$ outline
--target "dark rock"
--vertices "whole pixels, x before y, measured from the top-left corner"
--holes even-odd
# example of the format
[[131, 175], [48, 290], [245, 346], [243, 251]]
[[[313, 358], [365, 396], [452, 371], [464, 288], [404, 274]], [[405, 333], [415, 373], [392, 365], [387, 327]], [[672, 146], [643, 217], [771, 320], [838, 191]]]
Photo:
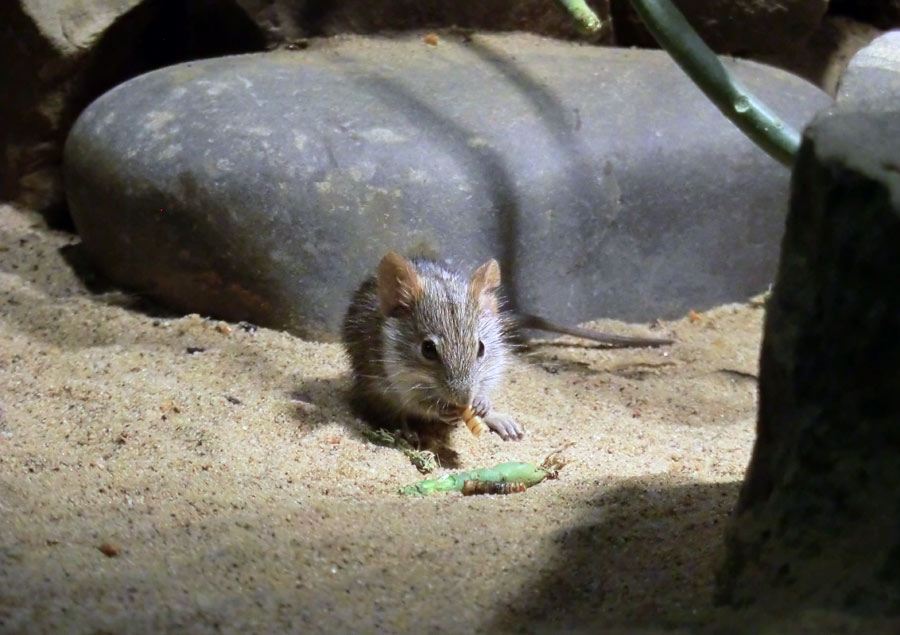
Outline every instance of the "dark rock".
[[831, 10], [836, 13], [847, 15], [859, 20], [867, 22], [884, 29], [900, 28], [900, 0], [832, 0]]
[[[675, 0], [676, 5], [691, 25], [711, 48], [720, 53], [729, 53], [747, 56], [792, 49], [799, 42], [810, 36], [818, 27], [828, 8], [829, 0], [782, 0], [778, 2], [761, 2], [757, 0], [736, 0], [725, 2], [718, 0]], [[629, 2], [613, 3], [613, 18], [617, 43], [624, 45], [655, 46], [655, 42], [643, 25]]]
[[836, 94], [838, 81], [848, 62], [857, 52], [866, 46], [884, 32], [875, 27], [843, 16], [829, 14], [824, 17], [816, 31], [808, 38], [794, 42], [793, 46], [786, 45], [780, 49], [769, 54], [753, 55], [754, 60], [776, 66], [805, 78], [832, 95]]
[[777, 279], [767, 310], [760, 371], [758, 435], [747, 477], [728, 534], [728, 557], [719, 579], [720, 599], [737, 606], [754, 605], [770, 614], [793, 613], [802, 608], [822, 608], [871, 615], [900, 613], [900, 495], [900, 390], [900, 261], [897, 257], [900, 229], [900, 112], [834, 112], [820, 115], [806, 133], [795, 169], [792, 200]]
[[[570, 323], [600, 316], [646, 320], [742, 299], [765, 289], [772, 279], [787, 201], [788, 173], [744, 138], [661, 52], [602, 49], [521, 36], [443, 37], [438, 47], [427, 46], [419, 35], [399, 41], [350, 38], [306, 50], [210, 60], [155, 71], [116, 88], [84, 111], [66, 146], [66, 180], [71, 210], [87, 250], [105, 274], [125, 286], [145, 292], [178, 309], [285, 328], [310, 337], [334, 338], [352, 290], [370, 273], [386, 249], [432, 249], [470, 264], [498, 256], [503, 267], [507, 293], [517, 307]], [[818, 90], [783, 72], [749, 63], [735, 63], [737, 73], [792, 124], [800, 124], [831, 101]]]
[[[522, 31], [570, 39], [587, 37], [580, 32], [578, 24], [557, 0], [480, 0], [473, 2], [450, 2], [440, 0], [235, 0], [266, 34], [272, 43], [290, 42], [302, 38], [353, 33], [364, 34], [405, 31], [428, 28], [436, 29], [447, 28], [484, 31]], [[588, 0], [588, 4], [606, 25], [602, 32], [588, 37], [596, 41], [607, 41], [611, 33], [609, 0]]]
[[6, 92], [0, 103], [0, 200], [14, 200], [43, 212], [52, 223], [63, 223], [66, 219], [60, 173], [63, 142], [76, 116], [91, 100], [122, 81], [146, 71], [184, 60], [263, 49], [264, 41], [260, 29], [230, 0], [213, 1], [161, 2], [153, 0], [61, 0], [57, 2], [9, 0], [0, 3], [0, 84]]
[[850, 61], [840, 80], [837, 101], [843, 110], [898, 110], [900, 102], [900, 31], [893, 31], [877, 38], [855, 55]]

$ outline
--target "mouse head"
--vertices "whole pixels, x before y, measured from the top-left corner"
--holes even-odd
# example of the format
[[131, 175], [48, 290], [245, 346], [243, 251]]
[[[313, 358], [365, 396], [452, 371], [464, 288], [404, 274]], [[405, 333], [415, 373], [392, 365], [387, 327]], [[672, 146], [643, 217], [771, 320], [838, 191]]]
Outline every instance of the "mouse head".
[[[378, 267], [377, 284], [380, 312], [387, 317], [409, 311], [425, 297], [426, 287], [414, 264], [396, 252], [390, 251], [382, 259]], [[496, 295], [501, 282], [499, 265], [496, 260], [492, 259], [479, 267], [472, 275], [467, 288], [468, 304], [473, 304], [481, 310], [495, 315], [499, 313], [499, 301]], [[440, 270], [440, 266], [435, 263], [427, 262], [432, 267], [425, 267], [423, 274], [428, 275], [428, 269]]]
[[392, 367], [387, 370], [403, 380], [396, 388], [428, 393], [427, 401], [450, 407], [466, 407], [477, 396], [481, 396], [500, 379], [507, 355], [504, 333], [504, 324], [497, 293], [500, 285], [500, 269], [496, 260], [491, 259], [476, 269], [469, 279], [439, 263], [429, 260], [408, 260], [395, 252], [388, 252], [379, 264], [377, 279], [377, 292], [380, 312], [385, 319], [386, 363]]

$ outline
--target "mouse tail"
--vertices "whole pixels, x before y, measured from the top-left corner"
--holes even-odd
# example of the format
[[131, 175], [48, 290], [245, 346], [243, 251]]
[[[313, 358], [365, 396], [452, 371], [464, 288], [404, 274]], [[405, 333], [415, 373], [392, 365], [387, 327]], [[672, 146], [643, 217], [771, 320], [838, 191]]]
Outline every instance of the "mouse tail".
[[519, 329], [530, 329], [568, 335], [589, 340], [607, 345], [611, 347], [625, 348], [630, 347], [655, 347], [672, 344], [674, 340], [659, 338], [648, 338], [624, 336], [606, 333], [576, 326], [572, 327], [557, 324], [539, 316], [528, 314], [515, 314], [515, 322]]

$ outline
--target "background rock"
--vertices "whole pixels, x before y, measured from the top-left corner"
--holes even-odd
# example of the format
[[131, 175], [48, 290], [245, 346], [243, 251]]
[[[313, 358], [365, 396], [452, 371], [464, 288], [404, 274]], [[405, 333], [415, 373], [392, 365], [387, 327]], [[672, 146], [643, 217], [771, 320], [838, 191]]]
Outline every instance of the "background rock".
[[[361, 34], [402, 31], [429, 28], [451, 28], [497, 31], [524, 31], [567, 39], [584, 38], [576, 23], [560, 3], [555, 0], [487, 0], [452, 2], [440, 0], [234, 0], [258, 24], [273, 45], [304, 38], [352, 33]], [[588, 4], [606, 25], [603, 32], [588, 37], [593, 41], [611, 41], [609, 0], [588, 0]]]
[[[672, 0], [710, 47], [718, 52], [745, 56], [779, 51], [811, 36], [819, 25], [828, 8], [829, 0], [782, 0], [775, 2], [760, 2], [756, 0]], [[615, 22], [617, 42], [623, 45], [655, 46], [655, 40], [644, 27], [628, 0], [613, 3], [613, 18]]]
[[[0, 4], [0, 81], [8, 93], [0, 103], [0, 200], [13, 200], [43, 211], [52, 224], [67, 223], [60, 176], [62, 145], [74, 119], [89, 102], [115, 85], [144, 72], [188, 60], [281, 47], [304, 47], [311, 36], [395, 31], [413, 28], [479, 30], [519, 30], [581, 40], [571, 19], [555, 0], [496, 0], [457, 2], [442, 0], [190, 0], [164, 3], [158, 0], [63, 0], [51, 3], [34, 0], [10, 0]], [[842, 50], [855, 50], [864, 44], [852, 31], [827, 24], [812, 33], [826, 0], [796, 0], [775, 3], [686, 0], [677, 3], [717, 51], [748, 56], [794, 71], [830, 90], [831, 66], [842, 66]], [[656, 45], [650, 39], [637, 37], [627, 0], [594, 0], [591, 4], [602, 18], [617, 13], [610, 27], [589, 41], [600, 43]]]
[[900, 27], [900, 0], [831, 0], [835, 12], [851, 16], [855, 18], [872, 24], [883, 29], [890, 29]]
[[753, 606], [768, 615], [791, 615], [807, 607], [871, 616], [900, 614], [900, 578], [898, 571], [900, 504], [895, 492], [900, 481], [898, 418], [900, 414], [900, 395], [896, 390], [900, 348], [896, 335], [900, 324], [900, 274], [895, 255], [900, 232], [900, 115], [898, 105], [897, 33], [884, 35], [854, 57], [841, 81], [837, 108], [819, 115], [807, 131], [794, 172], [792, 198], [777, 280], [767, 307], [760, 368], [759, 413], [756, 444], [738, 504], [728, 529], [727, 558], [718, 578], [720, 600], [735, 606]]
[[794, 173], [792, 202], [777, 280], [767, 310], [760, 368], [760, 406], [756, 446], [735, 514], [729, 524], [727, 561], [718, 578], [721, 600], [739, 606], [754, 605], [768, 612], [793, 613], [804, 606], [869, 615], [897, 615], [900, 610], [900, 581], [896, 567], [900, 505], [895, 493], [900, 474], [896, 458], [900, 445], [896, 423], [900, 410], [895, 378], [900, 352], [895, 334], [900, 323], [900, 273], [894, 256], [900, 232], [900, 113], [898, 107], [898, 32], [881, 36], [852, 59], [841, 81], [837, 108], [820, 115], [807, 130]]
[[900, 505], [896, 490], [900, 479], [900, 446], [898, 372], [900, 365], [900, 269], [895, 255], [900, 233], [900, 114], [894, 113], [824, 113], [808, 128], [795, 170], [793, 196], [777, 281], [768, 304], [760, 367], [759, 414], [756, 444], [734, 517], [729, 524], [728, 559], [719, 579], [722, 600], [737, 606], [753, 605], [781, 615], [810, 607], [879, 615], [900, 612], [900, 576], [898, 572]]
[[[787, 198], [788, 172], [745, 139], [661, 52], [600, 49], [522, 36], [443, 38], [436, 48], [416, 36], [401, 42], [349, 38], [304, 51], [211, 60], [179, 66], [142, 76], [103, 96], [82, 115], [66, 147], [66, 179], [72, 213], [89, 255], [112, 280], [154, 296], [175, 308], [281, 327], [311, 337], [333, 337], [351, 293], [388, 248], [435, 250], [473, 265], [495, 255], [503, 266], [507, 293], [515, 306], [570, 323], [600, 316], [639, 320], [667, 317], [760, 293], [772, 279]], [[736, 63], [738, 74], [792, 124], [799, 125], [831, 101], [808, 83], [770, 68]]]
[[783, 44], [778, 50], [754, 55], [753, 59], [786, 69], [811, 81], [830, 94], [835, 94], [840, 76], [853, 55], [881, 34], [881, 30], [869, 24], [841, 15], [830, 14], [825, 16], [816, 31], [805, 39]]
[[841, 79], [837, 99], [842, 108], [846, 110], [897, 110], [900, 103], [900, 30], [882, 35], [853, 57]]
[[[275, 0], [186, 0], [182, 2], [162, 2], [155, 0], [65, 0], [50, 3], [33, 0], [12, 0], [0, 3], [0, 81], [8, 93], [0, 105], [0, 200], [13, 200], [44, 212], [51, 224], [67, 224], [60, 170], [63, 141], [75, 118], [89, 102], [119, 83], [147, 71], [184, 61], [291, 45], [313, 35], [405, 29], [412, 27], [461, 27], [494, 30], [522, 29], [568, 37], [578, 37], [574, 22], [557, 2], [544, 0], [491, 0], [487, 2], [448, 3], [442, 0], [365, 1]], [[607, 15], [606, 0], [593, 2], [601, 16]], [[609, 29], [593, 40], [608, 41]]]
[[256, 26], [231, 2], [162, 2], [131, 0], [66, 0], [48, 3], [31, 0], [0, 2], [0, 82], [6, 93], [0, 104], [0, 200], [13, 200], [44, 212], [54, 225], [66, 222], [60, 170], [63, 140], [77, 115], [92, 99], [126, 79], [152, 69], [189, 59], [262, 49], [264, 41]]

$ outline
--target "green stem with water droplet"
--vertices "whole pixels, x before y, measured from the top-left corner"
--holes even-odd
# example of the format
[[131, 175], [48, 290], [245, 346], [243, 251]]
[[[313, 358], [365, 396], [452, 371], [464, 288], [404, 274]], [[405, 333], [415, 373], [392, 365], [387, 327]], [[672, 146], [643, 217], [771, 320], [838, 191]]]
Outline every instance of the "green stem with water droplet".
[[716, 106], [753, 141], [771, 156], [787, 166], [792, 165], [800, 144], [800, 133], [781, 120], [732, 76], [716, 55], [695, 32], [677, 8], [668, 0], [631, 0], [632, 5], [652, 35]]

